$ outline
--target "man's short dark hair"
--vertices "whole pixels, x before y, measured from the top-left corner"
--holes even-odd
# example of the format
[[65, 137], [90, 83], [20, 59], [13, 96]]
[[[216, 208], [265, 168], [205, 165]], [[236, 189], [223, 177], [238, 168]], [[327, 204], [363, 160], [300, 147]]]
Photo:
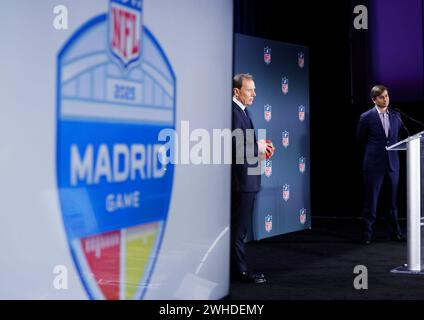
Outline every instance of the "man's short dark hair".
[[242, 74], [238, 74], [233, 77], [233, 88], [241, 89], [242, 85], [244, 79], [253, 80], [253, 76], [249, 74], [240, 73]]
[[388, 88], [383, 85], [375, 85], [371, 90], [370, 95], [372, 100], [373, 100], [377, 97], [381, 95], [384, 91], [388, 91]]

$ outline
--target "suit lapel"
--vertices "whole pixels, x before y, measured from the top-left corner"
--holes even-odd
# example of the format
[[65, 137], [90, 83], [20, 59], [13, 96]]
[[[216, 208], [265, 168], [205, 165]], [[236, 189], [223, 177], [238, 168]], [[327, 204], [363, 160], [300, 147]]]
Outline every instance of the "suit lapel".
[[237, 104], [233, 102], [233, 108], [235, 108], [239, 115], [239, 117], [241, 117], [247, 128], [253, 129], [254, 131], [254, 141], [256, 144], [257, 139], [256, 134], [256, 129], [255, 131], [254, 128], [253, 123], [252, 121]]

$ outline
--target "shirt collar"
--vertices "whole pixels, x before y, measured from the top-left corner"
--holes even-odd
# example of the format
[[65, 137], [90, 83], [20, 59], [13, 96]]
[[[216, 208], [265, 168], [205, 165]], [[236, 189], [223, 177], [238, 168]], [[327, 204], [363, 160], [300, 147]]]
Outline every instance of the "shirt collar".
[[[377, 109], [378, 114], [384, 114], [384, 112], [380, 112], [379, 107], [378, 109], [377, 105], [375, 105], [376, 111]], [[387, 108], [386, 111], [387, 114], [389, 114], [389, 108]]]
[[235, 96], [233, 96], [233, 102], [235, 102], [244, 112], [246, 107], [247, 106], [244, 106], [241, 102], [237, 100]]

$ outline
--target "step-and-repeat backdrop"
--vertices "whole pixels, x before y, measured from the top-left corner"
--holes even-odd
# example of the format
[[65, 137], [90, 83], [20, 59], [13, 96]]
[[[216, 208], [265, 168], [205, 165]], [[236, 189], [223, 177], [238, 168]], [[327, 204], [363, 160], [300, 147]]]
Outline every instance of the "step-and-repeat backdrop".
[[263, 161], [264, 171], [261, 180], [261, 190], [258, 194], [253, 220], [253, 233], [250, 238], [257, 240], [281, 234], [311, 228], [310, 213], [310, 168], [309, 93], [309, 51], [306, 47], [238, 34], [235, 35], [234, 73], [250, 73], [254, 78], [256, 89], [256, 97], [253, 104], [250, 108], [255, 129], [266, 129], [266, 139], [271, 139], [276, 149], [274, 156], [270, 159]]

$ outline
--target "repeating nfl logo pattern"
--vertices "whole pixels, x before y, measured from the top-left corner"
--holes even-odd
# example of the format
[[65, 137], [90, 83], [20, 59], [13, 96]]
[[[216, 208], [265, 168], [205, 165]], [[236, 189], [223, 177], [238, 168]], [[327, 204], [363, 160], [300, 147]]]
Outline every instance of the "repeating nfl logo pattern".
[[283, 94], [285, 94], [286, 95], [289, 91], [289, 81], [287, 77], [283, 77], [282, 80], [282, 88], [281, 86]]
[[265, 216], [265, 228], [266, 232], [271, 232], [272, 230], [272, 215], [269, 214]]
[[306, 172], [305, 171], [305, 165], [306, 161], [305, 157], [300, 157], [299, 160], [299, 171], [302, 173]]
[[268, 66], [271, 62], [271, 48], [267, 47], [265, 47], [264, 50], [264, 61]]
[[[259, 220], [254, 219], [256, 225], [259, 229], [254, 237], [265, 238], [280, 232], [289, 232], [294, 229], [299, 230], [306, 228], [309, 213], [305, 209], [299, 213], [300, 208], [309, 207], [307, 196], [297, 197], [297, 184], [303, 185], [303, 179], [308, 178], [310, 173], [306, 169], [306, 161], [309, 157], [309, 124], [306, 120], [306, 108], [309, 104], [308, 91], [308, 74], [303, 71], [308, 71], [308, 49], [303, 47], [284, 44], [280, 46], [267, 40], [259, 39], [256, 46], [258, 50], [251, 59], [240, 59], [236, 64], [238, 70], [249, 70], [253, 64], [260, 75], [262, 88], [267, 87], [267, 94], [263, 97], [259, 96], [257, 102], [263, 107], [263, 121], [260, 108], [256, 117], [266, 128], [266, 135], [275, 142], [280, 137], [280, 150], [277, 145], [276, 158], [265, 159], [261, 164], [261, 168], [263, 176], [261, 191], [258, 195], [261, 200], [257, 212], [261, 214]], [[279, 198], [279, 202], [272, 204], [279, 210], [271, 213], [277, 217], [275, 228], [271, 233], [272, 217], [266, 200], [268, 192]], [[287, 214], [286, 209], [299, 216], [285, 224], [280, 225], [278, 218]], [[244, 49], [251, 48], [251, 38], [240, 36], [240, 42], [244, 47]], [[286, 175], [286, 170], [280, 171], [278, 166], [287, 165], [295, 170], [289, 170], [289, 176]], [[267, 79], [271, 79], [274, 72], [280, 72], [277, 76], [276, 82], [272, 85]], [[275, 191], [275, 179], [280, 180]], [[271, 45], [274, 55], [271, 59]], [[239, 50], [243, 56], [246, 50]], [[280, 69], [280, 61], [285, 66]], [[273, 172], [273, 163], [277, 171]], [[263, 48], [263, 59], [258, 53], [262, 53]], [[295, 193], [293, 198], [291, 187]], [[297, 168], [292, 166], [297, 164]]]
[[[170, 63], [155, 37], [142, 23], [143, 0], [110, 0], [108, 13], [94, 17], [76, 31], [66, 43], [58, 55], [57, 66], [57, 120], [56, 163], [58, 192], [62, 217], [72, 257], [88, 295], [91, 299], [142, 299], [149, 285], [164, 234], [173, 185], [174, 164], [163, 165], [159, 161], [161, 144], [158, 140], [158, 134], [165, 128], [175, 128], [175, 96], [176, 78]], [[130, 155], [145, 161], [144, 174], [134, 168], [129, 160]], [[160, 117], [153, 113], [160, 110], [166, 110]], [[156, 90], [144, 90], [144, 86], [152, 88], [156, 85]], [[79, 86], [83, 79], [86, 86]], [[150, 49], [142, 50], [142, 44]], [[148, 72], [155, 67], [156, 73]]]
[[303, 52], [299, 52], [298, 55], [298, 66], [301, 68], [305, 67], [304, 66], [304, 54]]
[[283, 186], [282, 193], [283, 200], [287, 202], [289, 200], [290, 196], [290, 186], [287, 184], [286, 184]]
[[266, 159], [265, 162], [265, 175], [266, 177], [270, 177], [272, 174], [272, 160], [268, 159]]
[[267, 122], [269, 122], [271, 119], [272, 113], [271, 115], [272, 107], [272, 106], [268, 104], [267, 103], [264, 107], [264, 117]]
[[299, 215], [300, 222], [303, 226], [306, 222], [306, 209], [304, 208], [303, 207], [300, 211], [300, 217]]
[[286, 149], [289, 145], [289, 132], [287, 131], [283, 131], [282, 134], [282, 144]]
[[300, 121], [303, 122], [305, 119], [305, 106], [301, 105], [298, 108], [298, 116]]

